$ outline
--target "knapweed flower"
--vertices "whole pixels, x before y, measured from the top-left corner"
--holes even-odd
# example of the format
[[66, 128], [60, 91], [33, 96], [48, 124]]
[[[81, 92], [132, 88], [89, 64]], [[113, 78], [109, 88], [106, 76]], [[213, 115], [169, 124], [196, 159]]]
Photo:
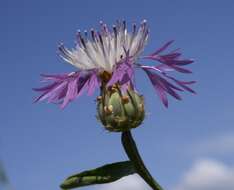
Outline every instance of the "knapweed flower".
[[[163, 103], [167, 108], [168, 104], [167, 95], [168, 94], [181, 101], [178, 91], [187, 91], [195, 93], [189, 86], [195, 81], [181, 81], [168, 74], [174, 72], [187, 73], [191, 73], [191, 71], [183, 67], [194, 62], [190, 59], [181, 59], [181, 54], [177, 49], [168, 53], [163, 53], [173, 41], [168, 42], [160, 48], [149, 55], [143, 56], [142, 53], [149, 37], [149, 28], [145, 19], [138, 28], [136, 24], [133, 24], [131, 32], [128, 31], [125, 21], [118, 21], [113, 25], [111, 29], [104, 23], [100, 21], [100, 30], [98, 31], [91, 29], [89, 34], [86, 30], [83, 34], [78, 30], [77, 37], [77, 43], [74, 49], [68, 49], [62, 45], [59, 46], [60, 56], [67, 62], [73, 65], [77, 70], [71, 73], [50, 75], [42, 74], [43, 82], [50, 82], [46, 86], [34, 89], [42, 94], [34, 102], [46, 100], [53, 103], [59, 103], [62, 108], [85, 92], [90, 96], [97, 88], [101, 90], [101, 96], [110, 89], [120, 90], [123, 96], [127, 94], [130, 90], [136, 93], [134, 75], [135, 69], [141, 69], [145, 72]], [[152, 60], [158, 64], [145, 65], [141, 64], [141, 60]], [[128, 98], [122, 97], [128, 102]], [[129, 102], [134, 102], [131, 98]], [[139, 105], [144, 102], [139, 101]]]

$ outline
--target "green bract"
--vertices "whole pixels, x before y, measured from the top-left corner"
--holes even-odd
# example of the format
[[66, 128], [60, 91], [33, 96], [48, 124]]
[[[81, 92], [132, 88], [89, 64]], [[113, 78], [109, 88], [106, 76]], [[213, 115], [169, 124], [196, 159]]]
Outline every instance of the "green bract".
[[124, 95], [117, 86], [114, 86], [114, 87], [106, 89], [102, 91], [102, 96], [98, 97], [97, 104], [98, 119], [99, 119], [107, 130], [115, 132], [121, 132], [129, 130], [129, 129], [138, 127], [142, 122], [144, 119], [145, 112], [144, 111], [144, 102], [143, 97], [135, 92], [134, 90], [128, 89]]

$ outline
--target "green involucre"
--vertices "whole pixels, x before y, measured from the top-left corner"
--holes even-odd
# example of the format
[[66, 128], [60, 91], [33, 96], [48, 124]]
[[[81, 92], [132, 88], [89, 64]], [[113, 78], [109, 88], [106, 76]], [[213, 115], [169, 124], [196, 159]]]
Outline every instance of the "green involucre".
[[133, 90], [129, 89], [128, 88], [127, 92], [123, 95], [118, 87], [113, 87], [110, 89], [104, 89], [101, 95], [98, 99], [97, 106], [98, 118], [102, 123], [107, 130], [117, 132], [121, 132], [129, 130], [129, 129], [138, 127], [141, 124], [144, 119], [145, 114], [144, 107], [144, 102], [143, 97]]

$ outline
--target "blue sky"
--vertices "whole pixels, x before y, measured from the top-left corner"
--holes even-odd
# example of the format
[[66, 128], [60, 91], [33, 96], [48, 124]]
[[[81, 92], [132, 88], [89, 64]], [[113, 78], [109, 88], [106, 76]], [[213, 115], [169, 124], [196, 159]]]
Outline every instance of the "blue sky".
[[[32, 101], [36, 94], [30, 89], [39, 86], [39, 73], [61, 73], [73, 71], [73, 67], [62, 61], [56, 54], [57, 45], [62, 41], [69, 47], [73, 47], [77, 29], [85, 30], [93, 27], [97, 28], [100, 20], [105, 21], [108, 25], [114, 23], [116, 19], [124, 19], [129, 23], [134, 21], [139, 22], [144, 19], [148, 20], [150, 27], [150, 39], [144, 53], [149, 53], [168, 40], [175, 39], [174, 47], [181, 47], [185, 57], [193, 57], [196, 61], [191, 67], [195, 74], [179, 77], [199, 81], [194, 87], [199, 95], [183, 94], [183, 101], [170, 100], [169, 110], [163, 107], [148, 80], [141, 72], [137, 73], [137, 82], [139, 89], [145, 96], [148, 115], [143, 125], [133, 131], [135, 138], [146, 164], [163, 187], [170, 190], [208, 190], [215, 182], [211, 182], [210, 187], [193, 185], [198, 171], [209, 170], [208, 174], [203, 178], [208, 180], [213, 177], [214, 173], [218, 176], [222, 173], [225, 185], [234, 179], [234, 131], [233, 127], [234, 119], [233, 84], [234, 78], [233, 74], [234, 30], [234, 2], [230, 0], [221, 1], [201, 0], [194, 1], [182, 0], [171, 1], [167, 0], [131, 1], [122, 0], [116, 1], [77, 1], [73, 0], [67, 1], [58, 0], [44, 1], [27, 0], [15, 1], [9, 0], [0, 2], [0, 13], [1, 33], [0, 37], [1, 61], [1, 73], [0, 77], [1, 97], [0, 155], [14, 189], [56, 190], [61, 181], [67, 176], [76, 172], [95, 167], [108, 163], [127, 159], [120, 143], [120, 134], [106, 132], [95, 118], [95, 95], [91, 97], [83, 96], [63, 110], [54, 105], [45, 103], [33, 104]], [[83, 189], [110, 189], [104, 186], [96, 186]], [[231, 182], [228, 186], [222, 186], [222, 190], [228, 190], [233, 187]], [[191, 175], [194, 180], [189, 181]]]

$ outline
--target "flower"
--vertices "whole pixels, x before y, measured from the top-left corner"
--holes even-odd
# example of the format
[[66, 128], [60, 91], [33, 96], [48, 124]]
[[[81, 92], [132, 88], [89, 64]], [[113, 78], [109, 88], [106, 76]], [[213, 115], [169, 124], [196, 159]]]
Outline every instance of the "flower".
[[[160, 48], [147, 56], [141, 56], [149, 36], [149, 28], [145, 19], [138, 28], [134, 23], [131, 32], [128, 32], [125, 20], [124, 22], [117, 21], [115, 26], [114, 24], [111, 31], [108, 26], [102, 22], [100, 22], [100, 31], [91, 30], [89, 36], [86, 30], [83, 35], [79, 30], [77, 34], [77, 43], [75, 49], [68, 50], [62, 43], [59, 47], [60, 56], [67, 62], [73, 65], [77, 70], [67, 74], [48, 75], [42, 74], [43, 82], [50, 82], [46, 86], [33, 89], [41, 93], [41, 95], [35, 99], [35, 102], [42, 101], [46, 99], [50, 102], [55, 103], [59, 103], [62, 109], [70, 102], [81, 95], [85, 91], [87, 91], [88, 95], [92, 95], [96, 88], [102, 89], [111, 87], [117, 84], [123, 93], [124, 93], [130, 88], [135, 90], [134, 74], [134, 70], [138, 68], [142, 69], [147, 75], [163, 103], [167, 108], [168, 104], [167, 95], [168, 94], [181, 101], [181, 98], [177, 91], [188, 91], [192, 93], [196, 93], [188, 86], [196, 82], [194, 81], [181, 81], [168, 74], [172, 72], [191, 73], [191, 71], [183, 67], [194, 62], [190, 59], [180, 59], [181, 55], [177, 49], [168, 53], [163, 53], [173, 41], [168, 42]], [[141, 60], [151, 60], [160, 63], [153, 65], [143, 65], [138, 62]]]

